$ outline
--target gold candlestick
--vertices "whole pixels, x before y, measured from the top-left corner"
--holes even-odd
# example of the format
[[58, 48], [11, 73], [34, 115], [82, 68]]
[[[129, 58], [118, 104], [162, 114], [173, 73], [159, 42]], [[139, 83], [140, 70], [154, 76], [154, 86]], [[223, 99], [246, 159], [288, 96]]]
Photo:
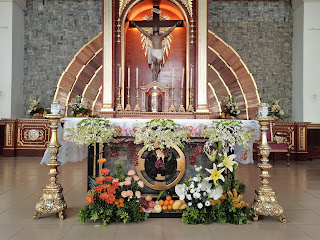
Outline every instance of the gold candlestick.
[[138, 88], [136, 88], [136, 104], [134, 110], [134, 111], [139, 112], [141, 111], [139, 104], [139, 101]]
[[194, 96], [193, 92], [193, 88], [191, 88], [190, 91], [189, 105], [187, 111], [190, 112], [194, 112], [193, 101], [193, 94]]
[[60, 144], [58, 141], [57, 132], [58, 124], [63, 116], [59, 115], [49, 114], [45, 116], [47, 117], [51, 123], [51, 138], [49, 148], [49, 152], [51, 156], [50, 160], [47, 164], [50, 168], [49, 174], [50, 178], [50, 183], [43, 188], [43, 192], [39, 202], [36, 205], [35, 209], [36, 211], [33, 217], [35, 219], [39, 219], [41, 213], [58, 213], [59, 218], [62, 219], [66, 218], [65, 212], [67, 208], [67, 205], [65, 201], [62, 193], [63, 189], [59, 183], [57, 183], [57, 176], [59, 173], [57, 168], [61, 165], [61, 162], [57, 160], [57, 155], [59, 151]]
[[130, 103], [130, 87], [127, 87], [128, 91], [128, 95], [127, 104], [125, 110], [126, 111], [132, 111], [132, 109]]
[[268, 170], [272, 168], [272, 165], [268, 163], [269, 161], [268, 157], [270, 153], [270, 146], [268, 145], [267, 136], [268, 126], [271, 119], [270, 117], [258, 117], [259, 122], [261, 131], [261, 140], [259, 145], [260, 153], [262, 156], [261, 163], [258, 163], [258, 167], [260, 168], [262, 172], [260, 176], [262, 179], [262, 185], [255, 190], [256, 196], [252, 205], [252, 209], [254, 210], [254, 216], [253, 220], [258, 222], [259, 215], [270, 216], [280, 216], [280, 221], [284, 223], [288, 221], [283, 214], [283, 209], [278, 203], [276, 199], [276, 194], [269, 185], [268, 178], [272, 177], [270, 176]]
[[171, 101], [172, 103], [169, 109], [169, 112], [176, 112], [176, 109], [174, 105], [174, 89], [172, 86], [172, 100]]
[[117, 90], [118, 88], [118, 95], [117, 99], [118, 105], [117, 103], [116, 111], [121, 111], [119, 112], [123, 111], [123, 108], [121, 102], [121, 87], [116, 87]]
[[183, 88], [181, 88], [181, 96], [180, 103], [179, 112], [185, 112], [185, 109], [183, 105]]

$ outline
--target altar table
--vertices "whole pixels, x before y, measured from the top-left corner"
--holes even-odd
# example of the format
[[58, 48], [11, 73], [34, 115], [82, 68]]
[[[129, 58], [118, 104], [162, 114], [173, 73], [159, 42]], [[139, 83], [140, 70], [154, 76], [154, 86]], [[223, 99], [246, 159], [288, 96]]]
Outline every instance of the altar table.
[[[67, 138], [66, 133], [62, 130], [67, 128], [76, 126], [78, 122], [79, 122], [85, 118], [64, 118], [60, 120], [64, 123], [64, 128], [60, 125], [58, 129], [58, 139], [61, 145], [59, 152], [57, 156], [62, 165], [68, 162], [76, 162], [81, 161], [87, 157], [87, 145], [78, 146], [70, 139]], [[121, 136], [132, 137], [134, 131], [138, 123], [144, 123], [149, 121], [153, 119], [130, 119], [108, 118], [110, 124], [115, 124], [121, 132]], [[212, 123], [213, 119], [174, 119], [175, 123], [182, 125], [187, 127], [188, 131], [188, 136], [196, 138], [201, 136], [201, 125], [208, 125]], [[236, 160], [241, 163], [246, 164], [253, 163], [253, 156], [252, 151], [246, 149], [242, 146], [236, 145], [234, 151], [236, 155]], [[260, 134], [259, 125], [258, 121], [254, 120], [241, 120], [244, 124], [246, 128], [250, 129], [255, 141], [259, 140]], [[50, 155], [47, 148], [42, 160], [41, 164], [49, 162], [50, 158]], [[252, 149], [253, 143], [254, 142], [250, 142], [249, 144]], [[116, 144], [117, 139], [113, 140]], [[217, 119], [219, 120], [214, 121], [221, 121], [221, 119]]]

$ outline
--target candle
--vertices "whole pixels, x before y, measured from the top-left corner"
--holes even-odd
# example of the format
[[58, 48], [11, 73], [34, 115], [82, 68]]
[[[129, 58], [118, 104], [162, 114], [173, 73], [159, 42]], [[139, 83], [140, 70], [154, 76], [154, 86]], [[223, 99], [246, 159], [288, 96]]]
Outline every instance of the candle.
[[193, 69], [191, 66], [190, 73], [190, 88], [192, 89], [193, 75]]
[[119, 67], [119, 87], [121, 87], [121, 67]]
[[172, 89], [174, 85], [174, 68], [172, 68]]
[[128, 88], [130, 88], [130, 67], [128, 67]]
[[136, 88], [138, 88], [138, 65], [136, 68]]
[[182, 70], [182, 74], [181, 85], [181, 89], [183, 89], [184, 83], [184, 72], [185, 70], [183, 66]]

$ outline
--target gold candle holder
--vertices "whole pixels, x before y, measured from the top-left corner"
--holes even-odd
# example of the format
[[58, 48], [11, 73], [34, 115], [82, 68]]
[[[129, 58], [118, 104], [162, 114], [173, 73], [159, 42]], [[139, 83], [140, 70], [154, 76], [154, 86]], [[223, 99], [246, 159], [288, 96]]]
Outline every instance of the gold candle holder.
[[190, 91], [189, 105], [187, 111], [190, 112], [194, 112], [193, 101], [193, 94], [194, 96], [193, 92], [193, 88], [191, 88]]
[[116, 111], [121, 111], [119, 112], [123, 111], [123, 108], [121, 102], [121, 87], [116, 87], [118, 90], [118, 95], [117, 99], [118, 105], [117, 103]]
[[171, 90], [172, 88], [172, 100], [171, 101], [172, 103], [169, 109], [169, 112], [176, 112], [176, 109], [174, 105], [174, 89], [172, 86]]
[[132, 111], [132, 109], [130, 103], [130, 87], [127, 87], [128, 91], [127, 105], [126, 106], [125, 111]]
[[180, 101], [179, 112], [185, 112], [185, 109], [183, 105], [183, 88], [181, 88], [181, 96]]
[[276, 199], [276, 194], [269, 185], [268, 179], [271, 177], [268, 171], [273, 166], [269, 162], [268, 157], [270, 153], [270, 146], [268, 145], [267, 136], [268, 126], [271, 119], [270, 117], [257, 117], [260, 125], [261, 135], [261, 140], [259, 146], [261, 157], [262, 155], [261, 163], [258, 163], [258, 166], [261, 170], [261, 174], [262, 182], [261, 180], [262, 185], [255, 190], [256, 196], [252, 205], [252, 209], [254, 210], [254, 215], [253, 220], [258, 222], [259, 215], [268, 216], [280, 216], [280, 222], [285, 223], [287, 221], [283, 213], [283, 209], [278, 203]]
[[134, 111], [139, 112], [141, 111], [140, 104], [139, 106], [139, 101], [138, 88], [136, 88], [136, 104], [134, 110]]
[[60, 219], [66, 218], [65, 210], [66, 212], [67, 206], [62, 193], [63, 189], [61, 185], [57, 181], [57, 176], [59, 173], [57, 168], [61, 165], [61, 162], [57, 160], [57, 155], [59, 151], [60, 144], [58, 141], [57, 132], [58, 124], [63, 116], [59, 115], [49, 114], [45, 116], [48, 118], [51, 123], [51, 138], [49, 148], [49, 152], [51, 156], [50, 160], [47, 164], [50, 168], [49, 174], [50, 178], [49, 183], [44, 189], [43, 187], [43, 192], [39, 202], [36, 205], [35, 209], [36, 211], [33, 217], [35, 219], [39, 219], [42, 212], [43, 213], [57, 213]]

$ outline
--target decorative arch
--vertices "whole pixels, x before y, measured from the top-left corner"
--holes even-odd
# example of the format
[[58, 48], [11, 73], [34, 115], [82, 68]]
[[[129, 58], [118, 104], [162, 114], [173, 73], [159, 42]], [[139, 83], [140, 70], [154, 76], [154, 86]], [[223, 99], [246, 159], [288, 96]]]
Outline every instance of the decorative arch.
[[[218, 118], [221, 111], [220, 101], [232, 94], [239, 104], [242, 111], [240, 117], [244, 119], [255, 117], [260, 103], [260, 99], [254, 78], [236, 51], [212, 32], [209, 30], [208, 39], [208, 106], [211, 113], [210, 118]], [[102, 70], [102, 35], [101, 33], [93, 39], [79, 50], [60, 77], [54, 97], [54, 100], [59, 100], [62, 105], [66, 106], [66, 116], [71, 116], [71, 112], [68, 106], [69, 102], [74, 99], [76, 95], [80, 95], [86, 99], [89, 108], [93, 115], [99, 116], [102, 105], [102, 85], [103, 81]]]

